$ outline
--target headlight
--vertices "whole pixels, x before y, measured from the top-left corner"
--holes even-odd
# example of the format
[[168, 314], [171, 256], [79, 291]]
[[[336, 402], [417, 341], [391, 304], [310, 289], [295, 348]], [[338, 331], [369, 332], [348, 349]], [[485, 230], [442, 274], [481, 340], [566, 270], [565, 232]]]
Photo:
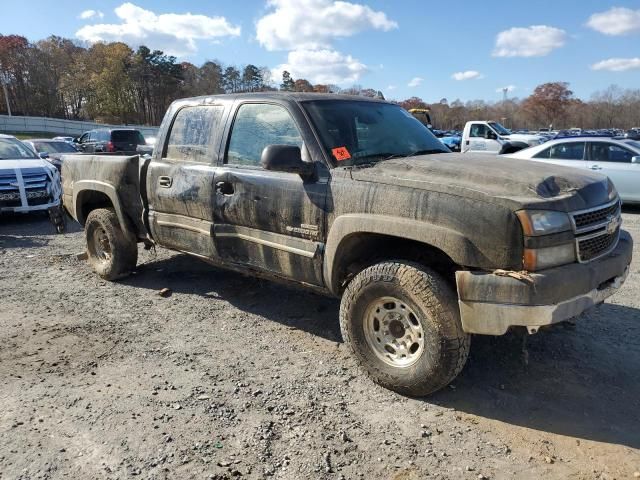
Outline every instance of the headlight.
[[556, 246], [534, 249], [529, 249], [525, 248], [523, 266], [526, 271], [535, 271], [576, 262], [575, 243], [568, 243]]
[[571, 230], [571, 223], [568, 214], [563, 212], [551, 211], [543, 211], [521, 210], [516, 213], [522, 225], [523, 231], [526, 236], [538, 236], [567, 231]]

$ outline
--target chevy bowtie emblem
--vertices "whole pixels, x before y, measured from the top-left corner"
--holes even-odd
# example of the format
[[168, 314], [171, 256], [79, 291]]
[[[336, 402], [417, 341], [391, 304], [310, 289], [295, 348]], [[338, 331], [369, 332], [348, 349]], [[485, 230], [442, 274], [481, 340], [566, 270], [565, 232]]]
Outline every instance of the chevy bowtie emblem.
[[607, 234], [611, 234], [615, 233], [618, 228], [619, 227], [621, 222], [619, 217], [614, 217], [610, 216], [609, 218], [608, 216], [608, 223], [606, 229]]

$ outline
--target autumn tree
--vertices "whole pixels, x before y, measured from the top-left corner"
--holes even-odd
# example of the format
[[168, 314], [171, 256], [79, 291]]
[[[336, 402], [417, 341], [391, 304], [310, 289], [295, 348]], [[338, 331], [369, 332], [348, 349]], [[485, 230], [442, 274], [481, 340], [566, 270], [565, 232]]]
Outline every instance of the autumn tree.
[[299, 92], [312, 92], [314, 91], [313, 86], [308, 80], [304, 79], [297, 79], [294, 83], [294, 91]]
[[572, 101], [573, 93], [569, 88], [569, 84], [565, 82], [552, 82], [540, 85], [536, 87], [532, 95], [527, 98], [523, 103], [523, 108], [531, 114], [534, 119], [540, 122], [544, 125], [552, 125], [557, 124], [564, 120], [568, 109]]
[[285, 91], [294, 91], [295, 87], [295, 82], [288, 71], [283, 71], [282, 74], [282, 81], [280, 85], [280, 90]]

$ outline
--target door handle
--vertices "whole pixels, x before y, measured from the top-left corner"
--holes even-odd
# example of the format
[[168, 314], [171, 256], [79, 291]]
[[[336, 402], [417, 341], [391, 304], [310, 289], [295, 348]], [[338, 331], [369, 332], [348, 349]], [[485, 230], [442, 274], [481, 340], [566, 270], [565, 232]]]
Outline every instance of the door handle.
[[215, 192], [224, 195], [232, 195], [234, 192], [234, 187], [232, 183], [224, 181], [220, 181], [215, 184]]
[[595, 170], [603, 170], [601, 169], [603, 168], [598, 165], [593, 165], [589, 167], [590, 169]]
[[158, 180], [160, 186], [166, 188], [170, 188], [172, 184], [172, 178], [167, 176], [160, 176]]

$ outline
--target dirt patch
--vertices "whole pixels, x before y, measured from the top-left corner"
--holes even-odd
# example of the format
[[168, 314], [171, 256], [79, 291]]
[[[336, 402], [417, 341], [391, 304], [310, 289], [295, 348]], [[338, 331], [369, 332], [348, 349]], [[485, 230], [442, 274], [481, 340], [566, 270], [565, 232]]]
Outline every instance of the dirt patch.
[[[212, 478], [345, 479], [502, 478], [632, 479], [640, 466], [640, 261], [635, 259], [627, 286], [608, 303], [570, 326], [560, 326], [529, 338], [527, 365], [519, 337], [473, 337], [469, 364], [451, 387], [427, 399], [408, 399], [374, 385], [358, 370], [339, 336], [338, 301], [216, 269], [182, 254], [159, 250], [156, 256], [141, 250], [137, 274], [119, 283], [102, 282], [76, 254], [83, 250], [82, 232], [76, 227], [60, 237], [42, 216], [14, 216], [0, 220], [0, 478]], [[640, 215], [633, 211], [624, 213], [625, 227], [640, 239]], [[158, 295], [163, 287], [171, 290], [171, 296]]]

